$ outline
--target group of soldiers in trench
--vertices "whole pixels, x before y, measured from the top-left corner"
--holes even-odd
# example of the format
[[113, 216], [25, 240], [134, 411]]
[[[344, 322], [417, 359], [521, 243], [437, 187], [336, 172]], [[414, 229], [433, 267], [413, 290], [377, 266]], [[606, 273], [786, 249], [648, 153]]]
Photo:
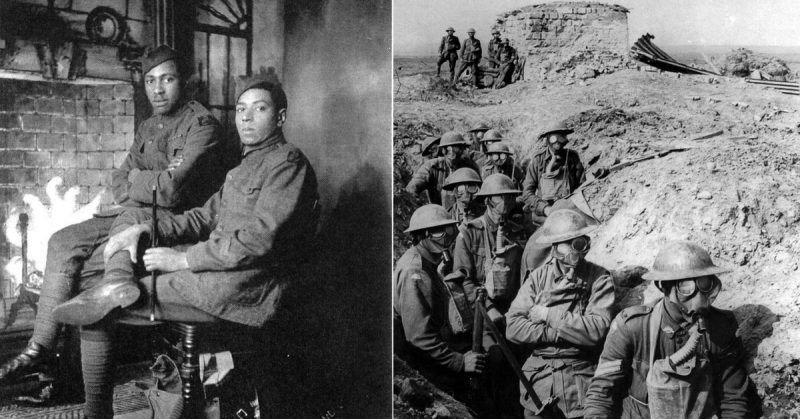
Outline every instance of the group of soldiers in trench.
[[[707, 250], [689, 240], [664, 243], [652, 261], [641, 260], [652, 268], [641, 278], [652, 282], [664, 296], [653, 303], [629, 307], [618, 313], [614, 279], [607, 269], [586, 259], [593, 231], [601, 227], [580, 192], [587, 177], [579, 153], [568, 148], [570, 129], [562, 122], [547, 128], [537, 138], [545, 145], [533, 155], [525, 171], [516, 164], [514, 151], [501, 132], [482, 124], [470, 130], [467, 138], [453, 130], [423, 143], [423, 154], [431, 147], [434, 155], [417, 169], [405, 190], [413, 194], [426, 195], [430, 203], [419, 207], [412, 215], [407, 231], [414, 243], [395, 264], [393, 276], [394, 352], [439, 388], [463, 402], [481, 418], [748, 418], [761, 416], [761, 401], [744, 367], [745, 354], [733, 313], [712, 306], [723, 285], [719, 275], [731, 270], [714, 264]], [[596, 170], [593, 176], [607, 176], [607, 170]]]
[[[491, 76], [493, 87], [498, 89], [523, 78], [524, 58], [519, 57], [516, 49], [512, 47], [509, 38], [501, 39], [499, 30], [494, 29], [488, 45], [488, 55], [484, 56], [480, 40], [475, 37], [475, 29], [470, 28], [467, 32], [468, 36], [462, 44], [458, 37], [454, 35], [455, 29], [450, 26], [441, 40], [438, 51], [439, 59], [437, 63], [437, 76], [440, 75], [442, 64], [448, 63], [450, 72], [450, 83], [452, 87], [468, 68], [472, 84], [476, 87], [492, 87], [481, 83], [480, 75]], [[489, 64], [485, 67], [478, 67], [483, 57]], [[456, 64], [459, 58], [459, 49], [461, 62], [456, 72]]]

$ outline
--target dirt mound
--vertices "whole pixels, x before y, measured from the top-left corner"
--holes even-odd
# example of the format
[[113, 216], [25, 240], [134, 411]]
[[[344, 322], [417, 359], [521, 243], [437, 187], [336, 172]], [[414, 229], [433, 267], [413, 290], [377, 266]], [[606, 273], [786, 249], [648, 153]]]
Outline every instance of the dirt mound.
[[434, 386], [415, 370], [402, 360], [395, 356], [394, 361], [393, 395], [394, 407], [394, 417], [400, 419], [470, 419], [475, 417], [469, 408]]
[[756, 70], [769, 79], [783, 81], [794, 79], [793, 74], [786, 62], [778, 58], [756, 53], [750, 50], [743, 48], [739, 48], [727, 54], [720, 68], [721, 74], [742, 77], [751, 77], [751, 74]]

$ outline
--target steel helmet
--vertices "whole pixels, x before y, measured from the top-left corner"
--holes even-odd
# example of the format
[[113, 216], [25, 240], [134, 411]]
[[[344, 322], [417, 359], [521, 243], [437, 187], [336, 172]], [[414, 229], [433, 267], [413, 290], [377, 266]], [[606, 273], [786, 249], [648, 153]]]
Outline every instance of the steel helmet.
[[493, 36], [494, 34], [498, 34], [499, 36], [500, 32], [500, 31], [496, 29], [495, 28], [492, 32]]
[[597, 225], [589, 224], [586, 216], [574, 210], [568, 209], [559, 209], [553, 211], [546, 219], [542, 227], [542, 235], [536, 239], [536, 244], [552, 244], [567, 241], [582, 236], [587, 235], [596, 229]]
[[522, 192], [516, 188], [511, 178], [503, 174], [496, 173], [487, 177], [483, 182], [479, 191], [475, 196], [489, 196], [505, 194], [521, 194]]
[[434, 204], [426, 204], [417, 209], [412, 215], [409, 223], [409, 227], [403, 232], [408, 233], [442, 226], [458, 224], [458, 221], [452, 219], [450, 215], [444, 207]]
[[446, 32], [455, 32], [454, 28], [452, 27], [448, 27], [446, 30]]
[[732, 270], [714, 265], [707, 251], [695, 243], [688, 241], [674, 241], [666, 244], [656, 255], [653, 265], [653, 269], [641, 276], [644, 280], [669, 281], [700, 277], [710, 275], [715, 275], [731, 271]]
[[504, 140], [504, 136], [503, 135], [499, 130], [495, 129], [490, 129], [485, 132], [485, 133], [483, 137], [480, 141], [481, 143], [486, 142], [495, 142]]
[[500, 141], [488, 145], [488, 150], [487, 148], [486, 154], [495, 153], [503, 153], [514, 156], [514, 152], [509, 145], [510, 144]]
[[548, 134], [558, 132], [562, 132], [565, 136], [575, 131], [569, 128], [564, 121], [560, 121], [549, 126], [539, 134], [538, 138], [540, 139]]
[[469, 28], [467, 31], [467, 33], [472, 33], [474, 34], [476, 32], [474, 28]]
[[467, 167], [463, 167], [456, 170], [450, 175], [446, 178], [442, 187], [444, 189], [448, 190], [452, 189], [459, 184], [468, 183], [475, 183], [480, 185], [482, 181], [480, 177], [476, 171]]
[[473, 126], [468, 132], [485, 131], [489, 130], [490, 128], [489, 126], [484, 123], [480, 123], [478, 124]]
[[421, 149], [421, 154], [426, 154], [431, 147], [436, 146], [439, 141], [440, 141], [441, 137], [434, 136], [430, 136], [425, 139], [422, 144]]
[[442, 148], [452, 145], [460, 145], [469, 146], [469, 143], [464, 139], [462, 135], [457, 132], [453, 131], [445, 132], [441, 137], [441, 141], [439, 147]]

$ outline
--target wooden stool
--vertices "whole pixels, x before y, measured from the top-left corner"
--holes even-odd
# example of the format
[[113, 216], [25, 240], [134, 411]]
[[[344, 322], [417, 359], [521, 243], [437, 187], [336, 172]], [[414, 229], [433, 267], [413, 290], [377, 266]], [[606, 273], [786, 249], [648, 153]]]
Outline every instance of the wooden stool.
[[122, 324], [134, 326], [155, 326], [163, 324], [175, 324], [181, 337], [184, 354], [184, 359], [180, 366], [180, 374], [182, 381], [182, 395], [184, 402], [182, 418], [196, 418], [201, 417], [203, 408], [203, 401], [201, 377], [199, 375], [199, 354], [198, 327], [223, 325], [229, 323], [194, 307], [185, 305], [164, 303], [157, 306], [156, 315], [157, 321], [149, 321], [150, 313], [148, 306], [123, 310], [122, 315], [117, 321]]

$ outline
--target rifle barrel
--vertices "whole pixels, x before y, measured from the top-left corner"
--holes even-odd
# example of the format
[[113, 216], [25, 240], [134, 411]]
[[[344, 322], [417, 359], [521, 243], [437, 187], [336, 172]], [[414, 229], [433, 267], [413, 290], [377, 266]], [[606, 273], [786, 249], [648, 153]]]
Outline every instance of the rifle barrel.
[[[152, 188], [152, 217], [151, 240], [151, 248], [156, 248], [158, 241], [157, 205], [157, 193], [158, 189], [156, 183]], [[150, 316], [150, 320], [151, 322], [155, 321], [155, 312], [156, 280], [157, 274], [155, 270], [151, 272], [151, 286], [149, 294]]]

